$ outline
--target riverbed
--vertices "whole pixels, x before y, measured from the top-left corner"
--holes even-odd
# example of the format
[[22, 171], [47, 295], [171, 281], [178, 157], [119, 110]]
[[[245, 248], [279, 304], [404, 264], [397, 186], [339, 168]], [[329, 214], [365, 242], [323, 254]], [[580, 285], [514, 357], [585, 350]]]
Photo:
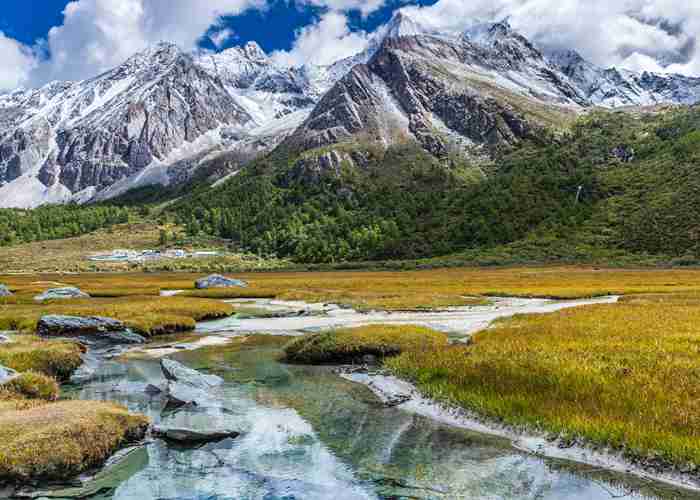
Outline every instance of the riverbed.
[[[327, 304], [311, 304], [270, 301], [236, 301], [264, 317], [237, 317], [199, 324], [195, 335], [179, 342], [165, 340], [161, 349], [140, 349], [121, 359], [92, 352], [89, 369], [78, 384], [67, 390], [66, 395], [83, 399], [115, 400], [151, 417], [157, 425], [206, 430], [237, 430], [241, 436], [189, 449], [155, 439], [128, 455], [115, 473], [104, 476], [92, 498], [221, 500], [226, 499], [374, 499], [397, 498], [442, 499], [526, 499], [697, 498], [697, 493], [622, 472], [560, 459], [543, 457], [514, 445], [512, 438], [477, 431], [412, 407], [387, 406], [380, 395], [360, 380], [349, 380], [336, 374], [333, 367], [290, 366], [279, 362], [280, 351], [290, 337], [330, 328], [380, 323], [425, 325], [448, 333], [458, 343], [497, 319], [517, 314], [546, 312], [593, 303], [613, 303], [617, 297], [561, 302], [534, 299], [496, 299], [492, 305], [446, 309], [438, 312], [361, 313]], [[147, 385], [162, 386], [166, 383], [159, 367], [159, 356], [167, 356], [197, 370], [222, 377], [225, 383], [209, 391], [202, 405], [168, 412], [161, 398], [147, 395]]]

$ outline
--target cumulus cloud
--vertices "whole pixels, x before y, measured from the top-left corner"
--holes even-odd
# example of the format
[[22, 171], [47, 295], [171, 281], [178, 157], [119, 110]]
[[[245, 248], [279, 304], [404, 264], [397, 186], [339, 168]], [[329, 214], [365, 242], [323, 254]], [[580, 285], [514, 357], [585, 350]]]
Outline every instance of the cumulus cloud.
[[695, 49], [695, 36], [700, 30], [700, 3], [677, 0], [568, 0], [474, 0], [467, 2], [460, 0], [441, 0], [429, 7], [408, 7], [404, 10], [422, 23], [437, 29], [462, 30], [474, 24], [475, 20], [490, 21], [507, 18], [515, 28], [541, 45], [575, 49], [591, 61], [604, 66], [618, 66], [641, 70], [664, 70], [689, 74], [700, 74], [700, 56]]
[[348, 23], [348, 19], [344, 14], [334, 11], [329, 11], [323, 15], [313, 24], [299, 30], [291, 51], [276, 51], [271, 56], [278, 62], [291, 66], [296, 66], [308, 63], [323, 65], [330, 64], [343, 58], [354, 55], [362, 51], [368, 45], [369, 35], [364, 31], [351, 31]]
[[29, 80], [31, 71], [33, 70], [36, 64], [35, 55], [32, 51], [18, 42], [8, 37], [0, 30], [0, 60], [2, 60], [2, 69], [0, 69], [0, 91], [11, 90], [23, 85]]

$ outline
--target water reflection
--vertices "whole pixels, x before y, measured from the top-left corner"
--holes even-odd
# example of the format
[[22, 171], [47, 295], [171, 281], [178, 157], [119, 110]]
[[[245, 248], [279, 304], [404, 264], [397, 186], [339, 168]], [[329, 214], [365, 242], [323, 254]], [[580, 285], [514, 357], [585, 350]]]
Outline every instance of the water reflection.
[[158, 440], [147, 446], [148, 458], [129, 478], [121, 478], [112, 490], [102, 493], [98, 498], [135, 499], [349, 499], [404, 498], [433, 499], [528, 499], [697, 498], [694, 494], [633, 478], [567, 463], [540, 459], [514, 450], [508, 441], [442, 425], [426, 418], [383, 406], [368, 389], [335, 376], [329, 368], [290, 366], [278, 363], [279, 347], [286, 339], [255, 337], [245, 343], [181, 353], [175, 358], [191, 367], [219, 375], [226, 383], [211, 391], [209, 404], [176, 412], [164, 412], [163, 398], [146, 396], [146, 385], [164, 383], [157, 360], [108, 361], [97, 367], [91, 379], [73, 393], [80, 398], [115, 400], [150, 416], [158, 424], [197, 429], [237, 429], [243, 434], [239, 437], [193, 449], [179, 448]]

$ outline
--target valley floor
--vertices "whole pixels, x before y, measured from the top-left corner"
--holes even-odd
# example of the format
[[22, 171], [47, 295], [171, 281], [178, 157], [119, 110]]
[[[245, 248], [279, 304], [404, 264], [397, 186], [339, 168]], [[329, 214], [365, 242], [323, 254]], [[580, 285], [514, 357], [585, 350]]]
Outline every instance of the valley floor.
[[[202, 319], [239, 314], [261, 318], [267, 313], [242, 303], [223, 303], [225, 299], [261, 298], [326, 304], [333, 303], [362, 311], [434, 311], [489, 304], [495, 297], [535, 297], [559, 300], [623, 295], [618, 304], [595, 304], [557, 312], [498, 320], [493, 327], [476, 334], [469, 344], [411, 341], [395, 345], [392, 335], [423, 335], [408, 324], [387, 330], [363, 329], [356, 339], [351, 330], [338, 339], [323, 338], [321, 354], [308, 359], [323, 360], [329, 349], [344, 349], [361, 356], [364, 343], [372, 346], [368, 354], [378, 354], [386, 370], [411, 381], [428, 396], [508, 425], [549, 433], [565, 446], [584, 443], [612, 450], [643, 466], [697, 476], [700, 463], [699, 359], [700, 331], [700, 270], [599, 269], [582, 267], [470, 269], [466, 268], [397, 272], [276, 272], [235, 274], [249, 283], [249, 288], [195, 290], [194, 281], [200, 274], [170, 273], [32, 274], [0, 276], [0, 281], [15, 294], [0, 300], [0, 330], [14, 330], [15, 344], [0, 345], [0, 364], [24, 372], [31, 371], [65, 380], [67, 375], [56, 366], [75, 365], [70, 345], [34, 337], [37, 320], [46, 313], [119, 318], [144, 336], [190, 330]], [[14, 395], [0, 392], [0, 410], [18, 426], [24, 417], [39, 421], [54, 410], [69, 413], [74, 409], [30, 403], [31, 393]], [[89, 299], [39, 304], [32, 298], [47, 288], [74, 285], [93, 296]], [[19, 471], [12, 449], [0, 449], [0, 465]], [[127, 430], [119, 429], [113, 444], [118, 443]], [[178, 291], [175, 297], [162, 296], [165, 291]], [[92, 463], [103, 458], [88, 454]]]

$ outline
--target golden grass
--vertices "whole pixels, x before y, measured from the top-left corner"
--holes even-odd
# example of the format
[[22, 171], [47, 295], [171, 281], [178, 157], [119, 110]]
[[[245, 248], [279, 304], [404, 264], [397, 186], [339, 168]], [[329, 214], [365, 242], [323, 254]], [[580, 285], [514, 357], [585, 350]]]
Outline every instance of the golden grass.
[[18, 335], [13, 337], [11, 343], [0, 345], [0, 364], [20, 372], [37, 372], [55, 378], [60, 381], [67, 381], [71, 375], [82, 363], [81, 355], [82, 351], [78, 343], [58, 341], [47, 341], [35, 336]]
[[581, 437], [589, 442], [622, 450], [630, 457], [659, 457], [663, 462], [677, 465], [700, 464], [700, 293], [675, 296], [657, 295], [631, 298], [618, 305], [596, 305], [544, 315], [515, 317], [475, 336], [473, 345], [426, 351], [409, 351], [385, 364], [398, 375], [413, 380], [429, 395], [509, 424], [537, 428], [571, 439]]
[[233, 307], [219, 301], [178, 297], [133, 296], [134, 297], [98, 298], [54, 302], [39, 304], [32, 302], [23, 302], [0, 305], [0, 329], [34, 331], [40, 317], [47, 314], [53, 314], [79, 316], [102, 316], [122, 320], [132, 329], [148, 336], [186, 331], [194, 329], [196, 321], [225, 317], [233, 313]]
[[0, 480], [22, 483], [31, 480], [64, 480], [101, 464], [115, 451], [126, 443], [142, 439], [148, 425], [148, 419], [143, 416], [129, 414], [125, 408], [115, 404], [89, 401], [64, 401], [18, 410], [8, 410], [0, 412]]
[[309, 364], [350, 362], [361, 359], [364, 355], [373, 355], [382, 359], [391, 356], [395, 356], [407, 351], [425, 351], [447, 346], [449, 338], [444, 334], [424, 327], [409, 325], [404, 326], [380, 325], [371, 325], [366, 327], [342, 329], [302, 337], [291, 342], [284, 348], [286, 360], [295, 363], [309, 363]]
[[107, 295], [121, 295], [137, 290], [155, 294], [157, 290], [168, 289], [185, 290], [185, 296], [219, 299], [232, 298], [272, 298], [318, 302], [334, 302], [363, 309], [409, 310], [480, 304], [488, 296], [512, 296], [558, 298], [581, 298], [615, 294], [682, 293], [700, 291], [700, 269], [598, 269], [587, 267], [549, 267], [545, 268], [461, 268], [397, 272], [379, 271], [234, 273], [230, 275], [247, 281], [251, 287], [244, 289], [221, 289], [194, 291], [194, 281], [207, 273], [132, 273], [57, 275], [12, 275], [0, 276], [0, 281], [18, 291], [20, 297], [31, 298], [31, 293], [38, 293], [49, 287], [48, 283], [59, 283], [79, 287], [97, 294], [101, 290]]

